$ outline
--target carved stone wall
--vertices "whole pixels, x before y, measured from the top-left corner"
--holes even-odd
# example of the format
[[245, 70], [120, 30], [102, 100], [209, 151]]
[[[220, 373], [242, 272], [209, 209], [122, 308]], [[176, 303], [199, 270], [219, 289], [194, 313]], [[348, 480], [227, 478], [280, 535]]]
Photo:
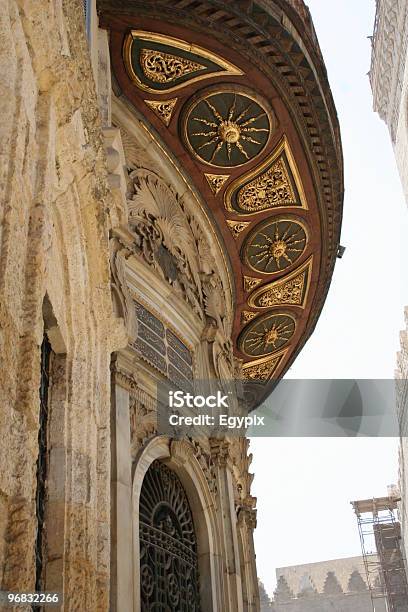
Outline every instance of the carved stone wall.
[[[230, 338], [232, 321], [229, 272], [225, 265], [222, 251], [202, 205], [184, 180], [180, 171], [138, 121], [137, 114], [129, 113], [121, 102], [113, 100], [113, 118], [122, 141], [127, 177], [126, 208], [129, 219], [125, 227], [116, 228], [111, 246], [114, 295], [118, 314], [124, 317], [129, 339], [128, 346], [117, 354], [114, 369], [116, 418], [112, 480], [113, 506], [118, 509], [118, 520], [113, 516], [112, 546], [113, 550], [111, 609], [124, 611], [138, 609], [140, 598], [138, 571], [139, 537], [135, 524], [138, 508], [134, 492], [130, 494], [141, 474], [157, 456], [149, 450], [160, 446], [157, 430], [156, 383], [164, 378], [187, 382], [198, 379], [230, 379], [239, 375], [240, 365], [233, 356]], [[212, 441], [203, 436], [200, 440], [163, 441], [170, 453], [170, 467], [182, 478], [184, 468], [195, 473], [196, 486], [205, 488], [206, 502], [212, 509], [212, 522], [207, 534], [198, 544], [199, 559], [207, 559], [211, 566], [200, 568], [200, 581], [204, 609], [257, 612], [259, 601], [252, 533], [256, 523], [255, 499], [250, 494], [252, 479], [247, 440]], [[205, 508], [196, 507], [193, 517], [200, 523], [199, 517]], [[132, 528], [134, 532], [133, 552], [127, 535]], [[207, 548], [212, 551], [210, 558], [205, 557]], [[193, 500], [197, 492], [190, 490]], [[133, 565], [128, 562], [133, 556]]]
[[106, 162], [102, 147], [101, 128], [84, 26], [83, 4], [80, 0], [64, 1], [29, 0], [22, 2], [12, 0], [1, 4], [0, 84], [2, 103], [1, 147], [0, 278], [1, 374], [0, 381], [0, 435], [3, 442], [0, 447], [0, 590], [33, 591], [35, 582], [36, 494], [36, 465], [38, 445], [40, 354], [44, 323], [55, 355], [50, 390], [50, 428], [48, 495], [45, 589], [63, 591], [67, 610], [108, 610], [110, 541], [109, 448], [110, 428], [109, 365], [110, 353], [124, 344], [126, 338], [111, 309], [108, 232], [117, 211], [108, 187]]

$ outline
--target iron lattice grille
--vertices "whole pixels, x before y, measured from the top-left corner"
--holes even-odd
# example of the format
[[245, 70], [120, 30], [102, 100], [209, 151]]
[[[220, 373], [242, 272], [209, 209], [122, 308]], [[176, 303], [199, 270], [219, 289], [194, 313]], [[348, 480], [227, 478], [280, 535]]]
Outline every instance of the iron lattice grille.
[[142, 305], [135, 301], [135, 307], [138, 324], [138, 332], [136, 340], [132, 344], [133, 348], [137, 351], [140, 357], [162, 373], [170, 380], [181, 388], [192, 392], [193, 368], [193, 361], [191, 352], [185, 344], [169, 329], [161, 321]]
[[[37, 532], [35, 549], [36, 565], [36, 579], [35, 583], [36, 591], [41, 591], [43, 586], [44, 560], [44, 534], [46, 491], [47, 467], [48, 443], [48, 401], [50, 369], [51, 346], [46, 335], [44, 337], [41, 348], [41, 373], [39, 393], [40, 401], [38, 440], [36, 503]], [[40, 609], [35, 606], [32, 609]]]
[[192, 514], [185, 492], [177, 475], [161, 462], [154, 462], [145, 475], [141, 491], [139, 523], [140, 545], [141, 605], [141, 612], [200, 612], [197, 546]]

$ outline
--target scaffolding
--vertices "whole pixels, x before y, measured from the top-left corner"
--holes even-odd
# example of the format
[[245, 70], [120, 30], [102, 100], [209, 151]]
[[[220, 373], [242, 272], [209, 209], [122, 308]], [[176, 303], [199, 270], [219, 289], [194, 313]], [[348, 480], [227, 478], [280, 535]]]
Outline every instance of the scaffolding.
[[366, 573], [368, 586], [370, 593], [374, 612], [381, 599], [386, 601], [388, 612], [408, 612], [408, 586], [404, 559], [401, 544], [401, 531], [400, 524], [397, 518], [397, 502], [401, 500], [395, 496], [385, 497], [351, 502], [357, 517], [363, 557]]

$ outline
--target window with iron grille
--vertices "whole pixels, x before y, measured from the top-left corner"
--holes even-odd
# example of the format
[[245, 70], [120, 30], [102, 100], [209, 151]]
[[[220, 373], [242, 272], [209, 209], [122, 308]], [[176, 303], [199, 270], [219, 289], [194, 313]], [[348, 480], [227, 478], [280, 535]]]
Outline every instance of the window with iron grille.
[[140, 570], [141, 592], [141, 612], [159, 611], [176, 612], [200, 612], [198, 561], [196, 536], [191, 509], [184, 489], [176, 473], [159, 461], [155, 461], [148, 470], [143, 481], [140, 498], [139, 530], [140, 536]]
[[184, 389], [191, 389], [193, 377], [193, 361], [191, 352], [187, 346], [161, 321], [147, 309], [139, 303], [135, 301], [135, 306], [138, 325], [138, 332], [136, 340], [133, 342], [133, 346], [140, 356], [140, 357], [158, 370], [170, 380]]

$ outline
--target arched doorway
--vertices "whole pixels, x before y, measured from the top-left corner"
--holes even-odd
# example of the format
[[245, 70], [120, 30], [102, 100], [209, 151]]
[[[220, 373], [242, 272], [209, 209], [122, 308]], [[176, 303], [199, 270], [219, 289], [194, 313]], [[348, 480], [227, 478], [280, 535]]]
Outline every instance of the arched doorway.
[[147, 471], [142, 484], [139, 506], [140, 566], [141, 612], [199, 612], [200, 608], [197, 541], [191, 509], [184, 489], [176, 473], [159, 461], [154, 461]]

